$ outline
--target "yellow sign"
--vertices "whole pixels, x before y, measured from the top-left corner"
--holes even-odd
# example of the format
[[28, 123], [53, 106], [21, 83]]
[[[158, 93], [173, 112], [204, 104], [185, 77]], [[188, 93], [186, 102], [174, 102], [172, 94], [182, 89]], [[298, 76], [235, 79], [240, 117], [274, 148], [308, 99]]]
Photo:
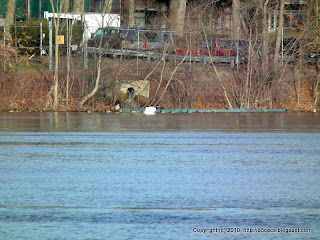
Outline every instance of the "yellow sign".
[[58, 41], [59, 45], [60, 45], [64, 44], [64, 35], [58, 35]]

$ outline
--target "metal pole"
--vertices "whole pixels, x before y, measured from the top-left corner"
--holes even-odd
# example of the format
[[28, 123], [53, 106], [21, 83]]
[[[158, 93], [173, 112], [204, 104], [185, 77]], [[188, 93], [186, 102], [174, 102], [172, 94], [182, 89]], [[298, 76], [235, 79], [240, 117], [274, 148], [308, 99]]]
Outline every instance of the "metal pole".
[[88, 69], [88, 42], [87, 37], [88, 29], [86, 25], [84, 32], [85, 35], [84, 40], [84, 53], [83, 51], [84, 57], [84, 69]]
[[137, 76], [139, 72], [139, 65], [138, 61], [139, 55], [138, 57], [139, 53], [140, 39], [140, 30], [138, 26], [138, 37], [137, 52], [137, 59], [136, 66]]
[[4, 51], [3, 57], [4, 55], [3, 68], [4, 72], [6, 72], [6, 29], [4, 25], [3, 37]]
[[120, 26], [122, 26], [122, 15], [123, 17], [122, 12], [122, 0], [120, 0]]
[[[318, 12], [319, 14], [318, 8], [319, 8], [318, 4], [318, 0], [316, 0], [316, 16], [318, 20], [318, 17], [319, 19]], [[317, 19], [316, 23], [317, 27], [319, 24], [319, 23]]]
[[[319, 14], [318, 7], [319, 9], [318, 0], [316, 0], [316, 19], [317, 17], [316, 25], [318, 28], [319, 24]], [[316, 41], [318, 42], [318, 34], [316, 37]]]
[[50, 17], [49, 22], [49, 70], [52, 70], [53, 68], [53, 57], [52, 46], [53, 48], [52, 41], [52, 20]]
[[18, 56], [17, 54], [18, 52], [17, 37], [17, 23], [15, 20], [15, 27], [14, 25], [15, 33], [15, 74], [16, 72], [15, 76], [15, 80], [17, 80], [18, 76], [17, 60]]
[[42, 22], [40, 22], [40, 56], [42, 56], [42, 51], [43, 47], [42, 43], [43, 45], [43, 37], [42, 26]]
[[281, 62], [283, 65], [283, 61], [284, 55], [283, 55], [284, 41], [284, 37], [283, 28], [282, 26], [281, 37]]
[[83, 46], [83, 52], [84, 56], [83, 54], [84, 60], [84, 69], [88, 69], [88, 53], [87, 44], [88, 40], [87, 42], [88, 27], [86, 23], [84, 25]]
[[39, 0], [39, 19], [41, 19], [41, 17], [42, 13], [41, 15], [42, 9], [42, 0]]
[[190, 40], [189, 45], [189, 69], [191, 73], [192, 68], [191, 61], [192, 55], [191, 40], [191, 32], [189, 32], [189, 42]]
[[70, 53], [69, 52], [69, 19], [67, 19], [67, 24], [66, 29], [67, 27], [66, 32], [67, 32], [66, 36], [67, 40], [66, 38], [67, 53], [67, 57], [68, 57]]

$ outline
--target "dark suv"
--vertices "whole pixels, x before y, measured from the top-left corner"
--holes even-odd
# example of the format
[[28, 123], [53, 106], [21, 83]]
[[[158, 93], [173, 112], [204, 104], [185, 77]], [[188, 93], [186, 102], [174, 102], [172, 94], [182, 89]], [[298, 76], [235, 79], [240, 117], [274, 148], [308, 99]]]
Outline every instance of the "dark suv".
[[88, 39], [88, 47], [92, 47], [111, 48], [119, 48], [121, 44], [119, 33], [120, 30], [117, 28], [103, 28], [105, 29], [100, 28], [93, 34], [92, 38]]
[[[286, 37], [282, 39], [283, 43], [283, 46], [281, 43], [280, 52], [280, 56], [278, 56], [284, 59], [284, 60], [288, 60], [289, 62], [293, 62], [298, 59], [299, 55], [299, 51], [302, 45], [304, 47], [303, 51], [304, 55], [304, 59], [305, 63], [310, 64], [315, 64], [319, 65], [320, 63], [320, 43], [318, 42], [309, 42], [306, 44], [301, 44], [300, 40], [294, 37]], [[272, 45], [274, 48], [275, 42], [274, 43], [273, 41]]]

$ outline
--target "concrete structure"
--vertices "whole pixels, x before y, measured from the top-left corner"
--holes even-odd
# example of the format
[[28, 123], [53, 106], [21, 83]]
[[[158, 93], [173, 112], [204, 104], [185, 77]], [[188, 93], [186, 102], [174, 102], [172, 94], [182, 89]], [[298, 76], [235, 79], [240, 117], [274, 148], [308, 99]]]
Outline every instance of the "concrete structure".
[[125, 81], [122, 80], [120, 84], [120, 92], [124, 94], [127, 94], [129, 89], [131, 88], [134, 89], [134, 93], [136, 96], [139, 95], [143, 97], [148, 100], [149, 98], [150, 86], [150, 82], [145, 80], [141, 80]]

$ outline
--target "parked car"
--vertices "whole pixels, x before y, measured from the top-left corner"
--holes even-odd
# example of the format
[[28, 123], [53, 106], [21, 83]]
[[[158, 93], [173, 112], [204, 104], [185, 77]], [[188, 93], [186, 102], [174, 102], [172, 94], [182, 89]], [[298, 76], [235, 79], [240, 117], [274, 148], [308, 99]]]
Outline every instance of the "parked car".
[[[303, 52], [304, 56], [303, 57], [305, 63], [310, 64], [315, 64], [319, 65], [320, 63], [320, 43], [318, 42], [309, 42], [305, 44], [301, 44], [301, 40], [298, 39], [294, 37], [286, 37], [284, 38], [283, 39], [283, 45], [281, 45], [280, 50], [280, 55], [279, 57], [289, 61], [289, 62], [293, 62], [298, 59], [299, 55], [300, 48], [303, 46], [304, 47]], [[272, 50], [274, 50], [275, 41], [272, 44]]]
[[207, 39], [202, 39], [198, 46], [190, 48], [182, 46], [176, 48], [176, 53], [179, 55], [203, 56], [212, 55], [210, 56], [230, 57], [234, 57], [238, 58], [240, 62], [244, 62], [248, 59], [246, 57], [246, 53], [248, 50], [248, 41], [246, 40], [222, 39], [218, 38], [213, 40], [211, 39], [205, 40]]
[[249, 45], [249, 44], [248, 40], [240, 39], [231, 39], [218, 38], [215, 42], [216, 47], [211, 50], [211, 54], [215, 56], [223, 56], [230, 57], [232, 56], [238, 58], [239, 63], [240, 62], [245, 62], [247, 59], [247, 53]]
[[320, 66], [320, 43], [318, 42], [311, 42], [306, 45], [306, 62], [310, 64], [315, 64], [319, 66]]
[[98, 28], [90, 39], [88, 39], [88, 47], [92, 47], [111, 48], [119, 48], [121, 44], [120, 37], [119, 38], [120, 29], [118, 28]]
[[148, 29], [126, 28], [107, 28], [103, 29], [99, 28], [94, 34], [92, 38], [88, 40], [88, 47], [99, 47], [101, 41], [101, 47], [106, 48], [127, 49], [131, 50], [152, 51], [162, 51], [166, 46], [170, 52], [174, 48], [174, 44], [175, 36], [171, 33], [166, 31], [152, 30]]
[[175, 37], [172, 33], [165, 31], [152, 30], [144, 29], [135, 29], [134, 31], [127, 35], [125, 31], [121, 33], [120, 31], [120, 37], [122, 41], [122, 48], [125, 49], [137, 50], [154, 51], [160, 51], [162, 52], [165, 47], [170, 51], [174, 48]]

